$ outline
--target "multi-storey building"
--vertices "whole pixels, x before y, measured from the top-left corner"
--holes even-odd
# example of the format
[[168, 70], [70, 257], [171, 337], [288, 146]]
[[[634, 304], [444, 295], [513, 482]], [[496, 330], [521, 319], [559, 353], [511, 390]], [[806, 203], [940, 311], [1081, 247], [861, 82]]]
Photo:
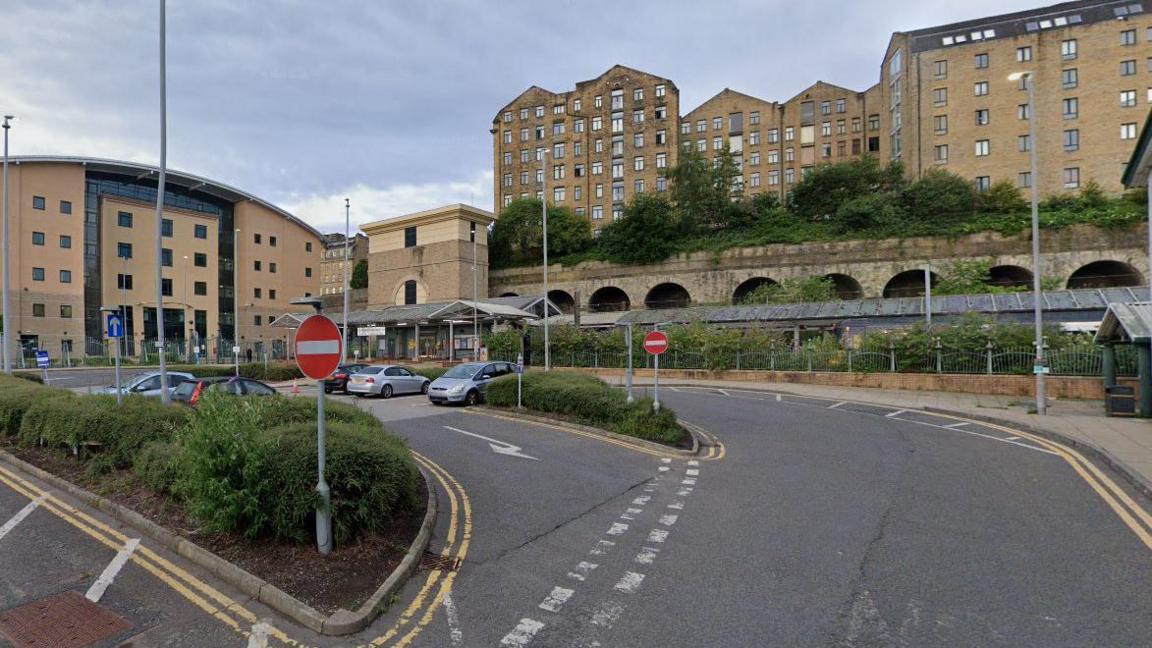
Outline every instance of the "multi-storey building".
[[344, 273], [346, 267], [350, 282], [352, 273], [358, 262], [368, 258], [368, 238], [361, 233], [357, 233], [349, 239], [342, 233], [331, 233], [324, 236], [324, 246], [323, 259], [320, 266], [321, 278], [321, 295], [341, 295], [344, 291]]
[[[582, 155], [571, 176], [566, 166], [550, 159], [549, 199], [589, 216], [597, 228], [603, 217], [637, 192], [665, 189], [658, 167], [674, 164], [675, 151], [691, 148], [711, 157], [726, 147], [738, 157], [745, 195], [774, 191], [783, 197], [810, 167], [866, 154], [903, 163], [912, 178], [938, 167], [968, 178], [982, 191], [1001, 179], [1031, 187], [1029, 121], [1035, 111], [1041, 195], [1074, 191], [1092, 178], [1109, 192], [1121, 191], [1120, 177], [1152, 100], [1152, 16], [1132, 0], [1082, 0], [1020, 12], [893, 34], [882, 62], [879, 83], [861, 92], [819, 81], [785, 102], [772, 101], [726, 89], [677, 120], [678, 129], [666, 128], [660, 144], [668, 153], [653, 166], [651, 156], [632, 149], [631, 107], [624, 102], [640, 86], [665, 87], [667, 111], [675, 110], [678, 94], [672, 82], [619, 66], [563, 95], [532, 87], [498, 114], [493, 125], [496, 210], [519, 196], [540, 196], [544, 170], [539, 158], [555, 140], [562, 156], [575, 147]], [[605, 158], [588, 158], [589, 130], [565, 122], [565, 105], [588, 108], [587, 95], [620, 98], [615, 108], [596, 105], [599, 125], [622, 129], [590, 139], [614, 148]], [[1035, 108], [1028, 108], [1026, 80], [1008, 78], [1022, 72], [1035, 82]], [[650, 130], [636, 134], [644, 142]]]
[[[54, 358], [100, 351], [104, 334], [101, 307], [123, 310], [127, 336], [126, 351], [134, 355], [157, 336], [156, 297], [156, 167], [97, 158], [13, 157], [9, 181], [12, 340], [19, 343], [25, 353], [44, 348]], [[269, 327], [274, 317], [292, 309], [289, 300], [319, 292], [322, 235], [290, 214], [245, 192], [204, 178], [168, 170], [161, 228], [161, 264], [165, 338], [180, 348], [193, 339], [210, 356], [230, 354], [233, 339], [257, 353], [267, 350], [282, 353], [283, 334]]]
[[676, 163], [676, 129], [679, 122], [679, 90], [670, 80], [618, 65], [596, 78], [578, 83], [574, 90], [557, 94], [534, 86], [497, 112], [491, 131], [494, 145], [494, 193], [497, 210], [519, 197], [546, 197], [550, 203], [570, 207], [591, 220], [595, 229], [620, 216], [625, 202], [635, 194], [664, 189], [663, 169]]

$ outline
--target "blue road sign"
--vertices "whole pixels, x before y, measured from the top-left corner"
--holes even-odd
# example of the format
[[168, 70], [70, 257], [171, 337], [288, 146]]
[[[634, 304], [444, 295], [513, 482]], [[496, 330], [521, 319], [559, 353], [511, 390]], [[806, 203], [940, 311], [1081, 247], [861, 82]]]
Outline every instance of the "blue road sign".
[[48, 352], [44, 350], [38, 350], [36, 353], [37, 368], [48, 368], [50, 364], [50, 360]]
[[123, 321], [121, 316], [116, 313], [109, 313], [107, 319], [107, 333], [109, 338], [122, 338], [124, 334]]

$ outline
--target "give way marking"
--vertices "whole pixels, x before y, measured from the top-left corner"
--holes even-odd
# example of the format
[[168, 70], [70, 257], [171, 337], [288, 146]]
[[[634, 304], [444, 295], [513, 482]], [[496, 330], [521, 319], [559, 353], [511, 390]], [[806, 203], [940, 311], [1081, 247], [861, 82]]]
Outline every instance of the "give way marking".
[[510, 456], [533, 460], [540, 460], [538, 458], [521, 453], [522, 448], [518, 446], [481, 435], [450, 426], [442, 426], [446, 429], [469, 436], [481, 439], [488, 442], [491, 448], [495, 453]]

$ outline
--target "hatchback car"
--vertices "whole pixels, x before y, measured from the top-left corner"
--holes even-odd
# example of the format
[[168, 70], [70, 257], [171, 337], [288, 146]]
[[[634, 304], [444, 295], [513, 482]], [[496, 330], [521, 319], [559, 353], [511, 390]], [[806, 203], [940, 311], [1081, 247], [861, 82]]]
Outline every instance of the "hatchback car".
[[[160, 377], [160, 372], [147, 372], [131, 376], [122, 381], [123, 394], [133, 394], [145, 396], [159, 396], [161, 392]], [[169, 394], [182, 383], [194, 379], [192, 374], [181, 372], [167, 372]], [[116, 385], [112, 385], [93, 390], [93, 394], [108, 394], [113, 395], [117, 393]]]
[[364, 368], [350, 377], [347, 386], [348, 393], [362, 396], [378, 395], [384, 398], [390, 398], [393, 394], [414, 393], [428, 393], [429, 386], [431, 381], [426, 377], [416, 374], [404, 367], [392, 365], [372, 365]]
[[207, 390], [217, 391], [238, 396], [270, 396], [278, 393], [274, 388], [255, 380], [245, 378], [224, 376], [195, 379], [182, 383], [172, 392], [172, 401], [195, 406], [203, 392]]
[[358, 364], [340, 365], [324, 382], [324, 389], [326, 393], [341, 391], [346, 394], [348, 393], [347, 386], [350, 376], [370, 365], [360, 363]]
[[451, 403], [462, 403], [466, 405], [475, 405], [481, 401], [488, 383], [493, 379], [505, 375], [515, 373], [515, 365], [507, 362], [493, 362], [489, 363], [464, 363], [451, 368], [432, 383], [428, 391], [429, 400], [434, 404]]

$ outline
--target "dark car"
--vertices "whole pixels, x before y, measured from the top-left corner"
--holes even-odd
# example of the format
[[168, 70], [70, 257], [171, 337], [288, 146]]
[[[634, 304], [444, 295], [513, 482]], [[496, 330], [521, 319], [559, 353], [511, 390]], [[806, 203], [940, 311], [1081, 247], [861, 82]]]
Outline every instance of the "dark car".
[[225, 376], [194, 379], [180, 384], [172, 393], [172, 401], [195, 406], [204, 390], [220, 391], [229, 394], [241, 396], [270, 396], [278, 393], [275, 389], [261, 382], [246, 378]]
[[347, 387], [351, 375], [368, 366], [367, 364], [358, 363], [339, 366], [324, 382], [324, 387], [325, 393], [335, 392], [339, 391], [348, 394]]

